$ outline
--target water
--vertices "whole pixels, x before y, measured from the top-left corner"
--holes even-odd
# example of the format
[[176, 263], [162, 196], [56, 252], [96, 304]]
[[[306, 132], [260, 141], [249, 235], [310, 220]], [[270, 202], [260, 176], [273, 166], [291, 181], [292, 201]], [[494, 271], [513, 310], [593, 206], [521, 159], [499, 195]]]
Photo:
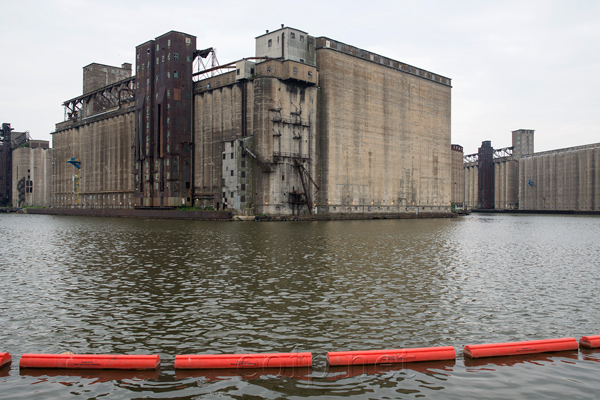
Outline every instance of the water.
[[[464, 345], [600, 334], [600, 313], [596, 296], [600, 288], [599, 263], [600, 217], [567, 216], [473, 215], [456, 219], [257, 223], [119, 219], [0, 214], [0, 283], [0, 352], [11, 352], [13, 365], [0, 369], [0, 397], [4, 399], [37, 398], [195, 398], [268, 399], [321, 397], [366, 399], [426, 398], [445, 399], [474, 398], [592, 398], [600, 396], [600, 350], [476, 360], [463, 359]], [[278, 352], [307, 351], [313, 352], [313, 368], [303, 370], [175, 371], [172, 365], [176, 354]], [[156, 372], [49, 370], [18, 370], [19, 357], [24, 353], [65, 353], [160, 354], [162, 367]], [[325, 356], [328, 351], [455, 346], [457, 361], [366, 367], [328, 367]]]

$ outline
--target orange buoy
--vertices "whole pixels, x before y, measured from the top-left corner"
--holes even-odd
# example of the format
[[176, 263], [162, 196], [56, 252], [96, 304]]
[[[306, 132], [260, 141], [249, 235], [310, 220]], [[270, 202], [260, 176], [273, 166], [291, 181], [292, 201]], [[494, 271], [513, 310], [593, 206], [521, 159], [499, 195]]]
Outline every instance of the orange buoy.
[[23, 354], [19, 363], [20, 368], [55, 368], [78, 369], [121, 369], [144, 370], [152, 370], [158, 368], [160, 361], [159, 355], [105, 355], [83, 354]]
[[2, 352], [4, 353], [0, 353], [0, 367], [1, 367], [10, 363], [11, 363], [12, 360], [10, 354], [6, 352]]
[[594, 336], [584, 336], [580, 339], [579, 343], [581, 347], [590, 348], [596, 348], [600, 347], [600, 335], [596, 335]]
[[457, 357], [453, 346], [445, 346], [443, 347], [418, 348], [383, 350], [359, 351], [331, 352], [327, 352], [327, 358], [330, 366], [349, 365], [380, 364], [389, 364], [411, 362], [452, 360]]
[[578, 344], [575, 338], [561, 338], [557, 339], [551, 339], [516, 342], [471, 345], [464, 346], [464, 354], [471, 358], [476, 358], [502, 356], [507, 356], [523, 354], [529, 354], [573, 350], [578, 350]]
[[305, 367], [312, 366], [312, 355], [309, 351], [304, 353], [279, 353], [245, 354], [214, 354], [192, 355], [176, 355], [174, 368], [178, 369], [210, 369], [233, 368], [270, 368], [293, 367]]

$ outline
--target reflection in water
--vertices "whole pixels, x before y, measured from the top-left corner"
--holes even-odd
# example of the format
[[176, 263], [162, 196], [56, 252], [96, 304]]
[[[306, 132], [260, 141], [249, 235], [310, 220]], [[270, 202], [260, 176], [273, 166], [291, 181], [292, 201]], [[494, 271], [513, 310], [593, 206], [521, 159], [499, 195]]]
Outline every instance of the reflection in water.
[[[28, 384], [50, 396], [61, 393], [55, 384], [66, 376], [74, 396], [161, 397], [193, 398], [200, 396], [306, 397], [310, 396], [394, 398], [421, 396], [498, 398], [498, 388], [510, 399], [530, 394], [524, 387], [546, 385], [554, 390], [555, 376], [566, 377], [557, 392], [584, 395], [600, 388], [591, 382], [598, 371], [598, 353], [582, 351], [566, 358], [563, 354], [520, 362], [492, 361], [470, 366], [461, 356], [463, 345], [600, 334], [600, 311], [593, 306], [600, 279], [593, 271], [598, 268], [600, 219], [592, 217], [475, 215], [457, 219], [255, 223], [244, 223], [57, 217], [38, 215], [1, 215], [0, 232], [5, 241], [0, 262], [0, 278], [4, 284], [0, 308], [2, 351], [10, 351], [14, 361], [7, 375], [0, 374], [4, 394], [27, 398]], [[60, 353], [68, 350], [77, 353], [113, 353], [160, 354], [163, 370], [156, 376], [142, 381], [133, 376], [102, 380], [99, 376], [60, 373], [35, 376], [18, 373], [18, 357], [25, 352]], [[173, 371], [172, 364], [176, 354], [279, 352], [312, 351], [315, 362], [310, 372], [299, 374], [260, 373], [251, 379], [246, 374]], [[362, 366], [338, 370], [326, 367], [325, 352], [332, 351], [443, 346], [455, 346], [459, 358], [456, 363], [441, 365]], [[514, 385], [509, 391], [504, 384], [509, 379]]]

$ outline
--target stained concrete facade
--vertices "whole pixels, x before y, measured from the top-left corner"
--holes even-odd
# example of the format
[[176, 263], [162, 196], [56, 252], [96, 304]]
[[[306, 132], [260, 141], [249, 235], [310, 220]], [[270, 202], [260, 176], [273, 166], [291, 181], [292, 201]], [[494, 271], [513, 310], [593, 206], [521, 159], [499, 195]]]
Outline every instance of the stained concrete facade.
[[36, 140], [30, 140], [26, 144], [14, 150], [12, 154], [12, 168], [13, 174], [12, 203], [14, 207], [46, 206], [50, 206], [51, 196], [52, 159], [48, 141]]
[[194, 192], [195, 204], [201, 206], [212, 206], [218, 209], [233, 208], [245, 214], [295, 215], [302, 210], [306, 211], [312, 195], [316, 189], [310, 179], [315, 173], [315, 153], [317, 86], [318, 75], [316, 67], [289, 60], [266, 60], [251, 66], [252, 72], [250, 78], [237, 72], [244, 69], [247, 63], [240, 63], [236, 71], [199, 81], [194, 91], [195, 107], [195, 185]]
[[196, 43], [196, 37], [180, 32], [172, 31], [136, 47], [136, 74], [135, 93], [136, 111], [134, 144], [135, 162], [135, 205], [142, 207], [175, 207], [192, 205], [192, 128], [191, 119], [193, 82], [192, 78], [192, 68]]
[[464, 208], [469, 209], [477, 208], [478, 204], [478, 192], [479, 172], [478, 163], [470, 161], [464, 163], [464, 179], [465, 183], [464, 190]]
[[328, 38], [317, 38], [316, 46], [317, 64], [319, 71], [318, 137], [317, 157], [319, 161], [317, 176], [320, 188], [317, 199], [319, 212], [328, 214], [351, 213], [449, 213], [451, 200], [451, 143], [450, 139], [451, 87], [448, 79]]
[[517, 180], [519, 163], [512, 157], [505, 157], [494, 160], [494, 209], [512, 210], [517, 209], [519, 205], [518, 186]]
[[592, 211], [600, 211], [600, 143], [537, 153], [519, 159], [519, 173], [518, 177], [519, 189], [519, 209], [525, 210]]
[[[134, 206], [134, 151], [133, 146], [134, 132], [134, 104], [130, 103], [119, 110], [115, 110], [108, 115], [102, 115], [83, 121], [69, 121], [58, 124], [53, 134], [52, 205], [56, 207], [109, 208], [126, 208]], [[77, 169], [74, 165], [67, 163], [72, 157], [79, 160], [81, 169]]]
[[464, 207], [465, 197], [464, 198], [465, 190], [465, 176], [463, 164], [463, 158], [464, 154], [463, 147], [459, 145], [453, 144], [451, 147], [451, 152], [452, 156], [451, 163], [452, 170], [451, 175], [451, 202], [454, 209], [461, 209]]

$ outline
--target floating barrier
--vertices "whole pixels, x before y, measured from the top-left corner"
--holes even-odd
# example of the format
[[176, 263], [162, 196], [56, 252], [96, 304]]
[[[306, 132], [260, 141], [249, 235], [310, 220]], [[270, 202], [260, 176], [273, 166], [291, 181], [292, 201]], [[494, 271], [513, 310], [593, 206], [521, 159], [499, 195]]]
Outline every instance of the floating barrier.
[[81, 354], [23, 354], [19, 363], [20, 368], [54, 368], [77, 369], [118, 369], [141, 370], [152, 370], [157, 369], [160, 363], [160, 359], [159, 355], [103, 355]]
[[312, 366], [312, 354], [308, 352], [303, 353], [273, 353], [251, 354], [215, 354], [193, 355], [175, 355], [175, 369], [210, 369], [233, 368], [271, 368], [294, 367], [305, 367]]
[[517, 342], [499, 343], [475, 345], [468, 345], [464, 347], [463, 353], [470, 358], [477, 358], [516, 355], [573, 350], [577, 350], [579, 346], [575, 338], [561, 338], [557, 339], [538, 340]]
[[580, 339], [579, 344], [581, 347], [590, 348], [599, 348], [600, 346], [600, 335], [596, 335], [594, 336], [584, 336]]
[[359, 351], [327, 352], [327, 359], [330, 366], [351, 365], [378, 364], [390, 364], [411, 362], [454, 360], [457, 357], [453, 346], [446, 346], [442, 347], [418, 348], [383, 350]]
[[10, 364], [12, 360], [10, 354], [6, 352], [2, 353], [0, 353], [0, 367], [2, 367], [5, 365]]

